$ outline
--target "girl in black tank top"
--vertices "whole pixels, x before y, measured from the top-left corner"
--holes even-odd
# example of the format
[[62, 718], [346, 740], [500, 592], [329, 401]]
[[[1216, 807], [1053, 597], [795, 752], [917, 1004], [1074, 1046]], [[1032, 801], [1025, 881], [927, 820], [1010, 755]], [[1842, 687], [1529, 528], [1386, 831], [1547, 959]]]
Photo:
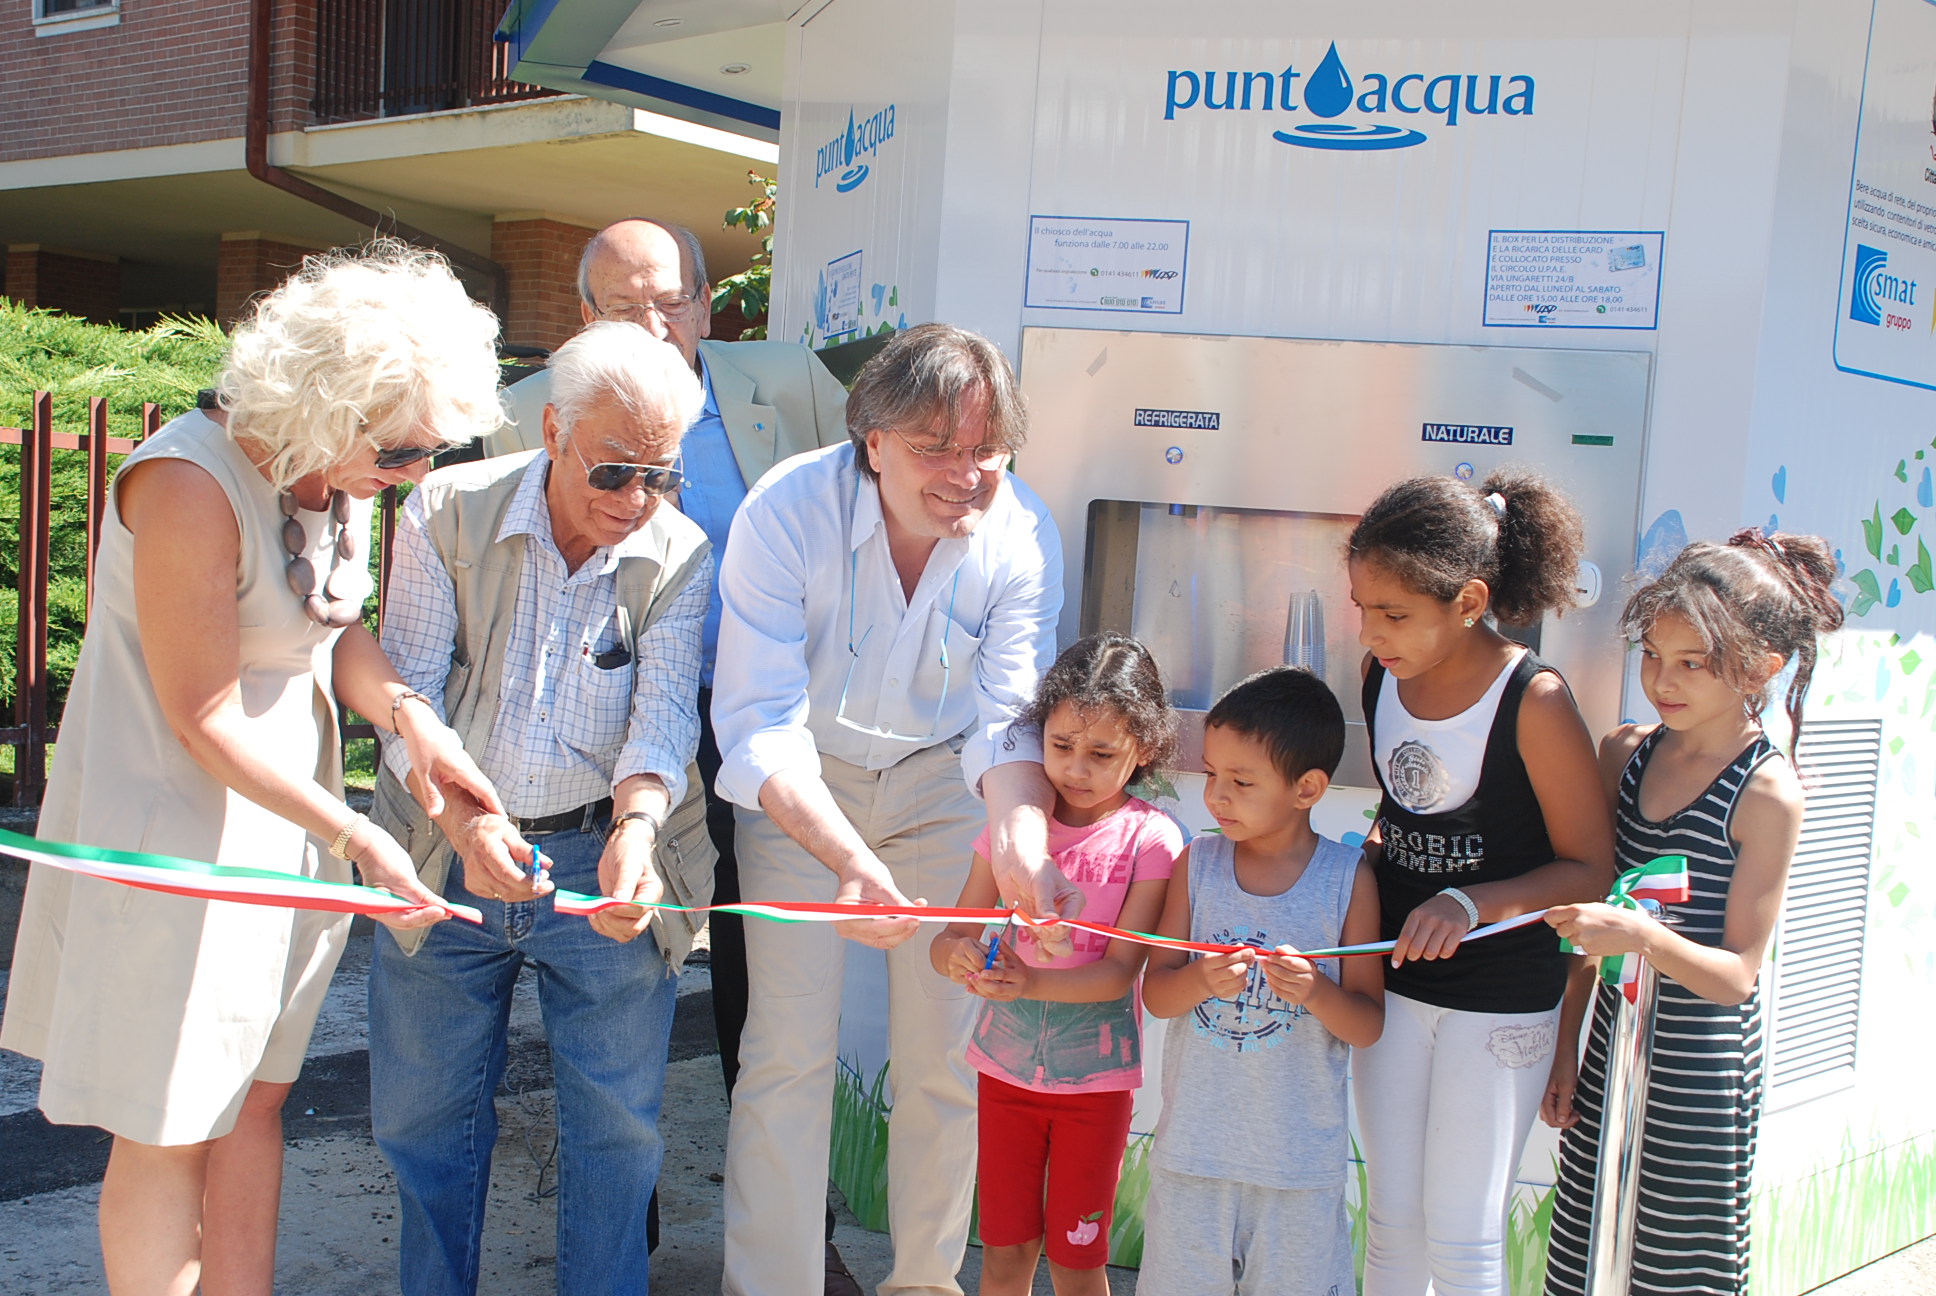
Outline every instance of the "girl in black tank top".
[[1505, 1296], [1503, 1227], [1520, 1153], [1544, 1089], [1568, 967], [1551, 932], [1537, 926], [1461, 946], [1460, 939], [1477, 925], [1606, 894], [1612, 882], [1612, 833], [1588, 730], [1553, 668], [1503, 637], [1493, 620], [1525, 625], [1570, 603], [1584, 540], [1578, 516], [1559, 494], [1531, 475], [1503, 469], [1476, 488], [1449, 478], [1419, 478], [1391, 488], [1365, 512], [1348, 545], [1352, 596], [1363, 614], [1364, 708], [1383, 797], [1368, 852], [1378, 882], [1385, 935], [1397, 942], [1388, 972], [1385, 1036], [1354, 1059], [1354, 1085], [1368, 1173], [1369, 1227], [1363, 1291], [1370, 1296]]

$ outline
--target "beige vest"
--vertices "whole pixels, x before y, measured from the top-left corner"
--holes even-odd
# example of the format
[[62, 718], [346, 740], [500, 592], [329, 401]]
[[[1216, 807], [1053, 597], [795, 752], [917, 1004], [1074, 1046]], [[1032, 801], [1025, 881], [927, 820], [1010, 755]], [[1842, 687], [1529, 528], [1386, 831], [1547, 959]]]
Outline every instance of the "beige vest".
[[[506, 640], [511, 630], [528, 535], [496, 539], [527, 466], [540, 451], [458, 465], [436, 472], [417, 489], [427, 493], [429, 537], [453, 583], [458, 624], [444, 696], [447, 721], [474, 759], [481, 758], [497, 716]], [[629, 645], [659, 618], [687, 583], [711, 546], [698, 526], [672, 509], [661, 507], [644, 528], [646, 552], [620, 559], [616, 573], [618, 614], [623, 639]], [[654, 858], [671, 901], [689, 907], [710, 903], [717, 855], [706, 829], [702, 781], [694, 764], [687, 769], [687, 794], [661, 831]], [[395, 836], [411, 855], [427, 888], [440, 893], [456, 854], [410, 793], [386, 768], [379, 769], [372, 819]], [[675, 973], [689, 953], [705, 915], [662, 913], [652, 922], [652, 930]], [[407, 953], [415, 953], [425, 934], [422, 929], [394, 933]]]

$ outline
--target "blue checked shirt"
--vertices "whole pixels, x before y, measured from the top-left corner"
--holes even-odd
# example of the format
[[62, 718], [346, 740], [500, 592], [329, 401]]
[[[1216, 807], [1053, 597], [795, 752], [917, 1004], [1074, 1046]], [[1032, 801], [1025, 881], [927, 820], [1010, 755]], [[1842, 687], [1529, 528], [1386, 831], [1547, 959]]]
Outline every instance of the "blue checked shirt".
[[[685, 794], [685, 770], [697, 751], [699, 728], [696, 706], [704, 620], [713, 580], [712, 560], [706, 557], [663, 615], [629, 645], [639, 667], [600, 668], [594, 659], [618, 646], [616, 568], [640, 537], [598, 549], [574, 572], [569, 572], [553, 540], [544, 488], [549, 459], [540, 453], [525, 472], [496, 538], [529, 535], [501, 680], [499, 710], [480, 764], [514, 817], [531, 818], [563, 812], [609, 796], [616, 785], [634, 774], [657, 774], [676, 806]], [[453, 583], [427, 533], [424, 495], [416, 492], [400, 510], [382, 628], [382, 647], [408, 686], [426, 696], [441, 717], [445, 712], [443, 692], [458, 628]], [[409, 766], [404, 744], [385, 734], [382, 757], [395, 776], [407, 781]]]

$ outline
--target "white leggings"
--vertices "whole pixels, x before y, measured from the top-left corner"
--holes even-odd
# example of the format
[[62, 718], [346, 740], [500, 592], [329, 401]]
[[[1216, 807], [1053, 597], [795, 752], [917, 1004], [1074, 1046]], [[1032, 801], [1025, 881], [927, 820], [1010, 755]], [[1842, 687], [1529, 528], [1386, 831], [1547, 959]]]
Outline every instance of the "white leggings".
[[1368, 1176], [1368, 1240], [1362, 1296], [1424, 1296], [1429, 1287], [1438, 1296], [1508, 1296], [1504, 1255], [1505, 1224], [1510, 1195], [1526, 1139], [1547, 1083], [1556, 1035], [1558, 1008], [1530, 1014], [1490, 1014], [1443, 1009], [1387, 993], [1383, 1034], [1376, 1046], [1353, 1051], [1354, 1090]]

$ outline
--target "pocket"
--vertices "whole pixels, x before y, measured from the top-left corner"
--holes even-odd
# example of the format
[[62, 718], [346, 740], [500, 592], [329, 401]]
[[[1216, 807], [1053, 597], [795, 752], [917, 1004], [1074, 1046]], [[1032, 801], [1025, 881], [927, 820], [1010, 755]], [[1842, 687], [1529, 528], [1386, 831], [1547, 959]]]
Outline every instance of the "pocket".
[[635, 675], [632, 663], [609, 669], [597, 666], [590, 655], [581, 654], [573, 667], [560, 679], [556, 701], [556, 731], [563, 742], [574, 749], [594, 756], [617, 749], [624, 743], [633, 699]]
[[[704, 907], [712, 901], [718, 855], [706, 824], [706, 802], [697, 777], [689, 781], [689, 793], [668, 819], [654, 848], [654, 863], [673, 902], [690, 908]], [[703, 914], [678, 915], [695, 935], [703, 926], [706, 918]]]

